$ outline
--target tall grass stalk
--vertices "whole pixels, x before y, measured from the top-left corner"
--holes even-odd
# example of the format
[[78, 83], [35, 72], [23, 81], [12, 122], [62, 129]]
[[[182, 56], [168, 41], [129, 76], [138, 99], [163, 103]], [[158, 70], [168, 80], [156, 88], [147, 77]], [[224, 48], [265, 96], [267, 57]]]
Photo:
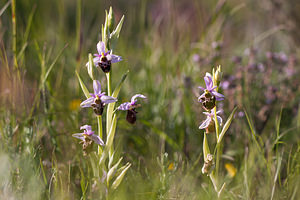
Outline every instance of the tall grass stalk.
[[12, 44], [13, 56], [14, 66], [17, 71], [19, 80], [20, 80], [20, 73], [18, 64], [17, 59], [17, 38], [15, 37], [17, 37], [16, 33], [17, 35], [16, 24], [16, 0], [11, 0], [12, 4], [11, 2], [12, 20]]

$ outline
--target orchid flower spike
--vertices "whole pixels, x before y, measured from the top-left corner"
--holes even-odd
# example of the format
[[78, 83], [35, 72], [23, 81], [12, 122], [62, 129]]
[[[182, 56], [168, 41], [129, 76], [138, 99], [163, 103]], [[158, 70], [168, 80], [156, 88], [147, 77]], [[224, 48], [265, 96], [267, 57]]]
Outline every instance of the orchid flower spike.
[[117, 99], [113, 97], [105, 95], [105, 92], [102, 93], [101, 90], [101, 85], [99, 81], [94, 79], [93, 84], [94, 93], [90, 93], [91, 97], [87, 99], [80, 104], [80, 106], [84, 108], [87, 107], [92, 107], [96, 115], [102, 115], [104, 107], [107, 104], [112, 103], [117, 101]]
[[145, 99], [147, 97], [141, 94], [136, 94], [131, 98], [131, 102], [126, 102], [120, 105], [117, 109], [120, 110], [127, 110], [127, 114], [126, 119], [129, 123], [134, 124], [136, 120], [136, 114], [138, 113], [135, 109], [141, 105], [137, 104], [137, 97]]
[[[94, 61], [95, 66], [99, 66], [103, 71], [103, 72], [107, 73], [110, 71], [111, 65], [112, 63], [116, 63], [122, 61], [122, 60], [121, 56], [116, 55], [112, 54], [112, 52], [111, 50], [105, 51], [105, 43], [101, 41], [99, 41], [97, 45], [97, 49], [98, 53], [96, 54], [94, 54], [93, 63]], [[88, 66], [88, 63], [85, 65]]]

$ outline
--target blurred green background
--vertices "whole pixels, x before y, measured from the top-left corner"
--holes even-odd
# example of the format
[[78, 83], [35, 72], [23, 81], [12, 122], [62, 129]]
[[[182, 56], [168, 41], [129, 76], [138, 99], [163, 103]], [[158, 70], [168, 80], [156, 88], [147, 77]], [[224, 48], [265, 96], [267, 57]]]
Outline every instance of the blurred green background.
[[[227, 184], [223, 199], [270, 199], [297, 199], [300, 195], [297, 190], [300, 178], [299, 131], [300, 118], [299, 109], [299, 48], [300, 2], [289, 0], [202, 1], [196, 0], [123, 0], [115, 1], [87, 0], [16, 0], [16, 38], [13, 37], [12, 12], [12, 2], [4, 0], [0, 2], [0, 162], [0, 197], [6, 199], [97, 199], [102, 191], [97, 185], [101, 182], [93, 176], [90, 156], [83, 156], [81, 147], [71, 135], [79, 131], [80, 125], [89, 124], [96, 128], [97, 123], [91, 110], [79, 108], [79, 103], [85, 99], [75, 74], [76, 69], [90, 90], [92, 86], [85, 67], [89, 53], [96, 53], [96, 44], [101, 39], [100, 29], [105, 17], [105, 11], [112, 5], [117, 22], [124, 13], [125, 19], [115, 53], [123, 57], [123, 61], [113, 66], [113, 88], [128, 69], [129, 75], [123, 86], [118, 99], [120, 103], [127, 101], [137, 92], [149, 97], [138, 110], [138, 120], [134, 126], [126, 122], [124, 113], [119, 113], [115, 144], [118, 154], [133, 164], [121, 186], [110, 198], [119, 199], [216, 199], [213, 188], [207, 176], [201, 174], [203, 131], [197, 128], [204, 118], [202, 106], [197, 101], [200, 92], [196, 87], [204, 85], [203, 78], [206, 72], [211, 72], [212, 68], [221, 65], [224, 73], [221, 91], [227, 98], [219, 105], [224, 111], [221, 116], [226, 119], [234, 107], [238, 105], [238, 111], [223, 144], [224, 155], [221, 160], [222, 175]], [[251, 127], [256, 134], [261, 150], [257, 146], [251, 135]], [[105, 88], [105, 76], [100, 70], [97, 76]], [[52, 69], [46, 81], [42, 84], [42, 78], [52, 64]], [[14, 39], [16, 44], [17, 66], [14, 62]], [[214, 141], [214, 135], [209, 135], [210, 141]], [[245, 116], [245, 110], [249, 116], [249, 122]], [[231, 174], [230, 169], [236, 173]]]

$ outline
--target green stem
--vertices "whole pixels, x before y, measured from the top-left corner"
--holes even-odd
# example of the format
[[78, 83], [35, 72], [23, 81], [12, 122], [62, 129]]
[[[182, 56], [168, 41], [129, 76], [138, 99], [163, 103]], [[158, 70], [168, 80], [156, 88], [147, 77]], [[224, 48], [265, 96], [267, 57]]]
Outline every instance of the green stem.
[[[216, 165], [216, 170], [215, 174], [217, 180], [218, 179], [219, 165], [221, 153], [221, 144], [217, 144]], [[219, 124], [217, 118], [217, 110], [216, 105], [214, 109], [215, 124], [215, 128], [217, 141], [218, 141], [219, 135], [220, 134], [219, 129]]]
[[[97, 117], [98, 125], [98, 134], [101, 139], [103, 139], [103, 135], [102, 122], [102, 115], [98, 115]], [[98, 154], [101, 155], [102, 153], [102, 148], [99, 144], [98, 146]]]
[[[111, 71], [107, 73], [106, 72], [107, 84], [107, 90], [108, 96], [112, 96], [111, 78], [111, 75], [112, 71]], [[108, 135], [109, 132], [111, 127], [112, 117], [112, 113], [107, 112], [106, 127], [106, 131]], [[110, 158], [112, 154], [114, 149], [113, 144], [112, 144], [110, 149], [109, 152], [109, 156]]]
[[[111, 96], [111, 72], [107, 72], [109, 73], [106, 73], [107, 83], [107, 92], [108, 96]], [[112, 114], [108, 112], [105, 114], [107, 114], [106, 125], [106, 131], [108, 135], [111, 126]]]
[[108, 92], [108, 96], [109, 96], [113, 95], [111, 93], [111, 71], [107, 73], [106, 74], [107, 80]]
[[217, 146], [217, 150], [216, 154], [217, 152], [216, 159], [216, 177], [218, 181], [219, 175], [219, 171], [220, 159], [222, 151], [221, 153], [222, 148], [221, 150], [221, 144], [218, 144]]
[[214, 119], [215, 123], [216, 137], [218, 141], [219, 136], [219, 132], [220, 134], [219, 129], [219, 124], [217, 118], [217, 109], [215, 105], [214, 110], [214, 115], [215, 121]]

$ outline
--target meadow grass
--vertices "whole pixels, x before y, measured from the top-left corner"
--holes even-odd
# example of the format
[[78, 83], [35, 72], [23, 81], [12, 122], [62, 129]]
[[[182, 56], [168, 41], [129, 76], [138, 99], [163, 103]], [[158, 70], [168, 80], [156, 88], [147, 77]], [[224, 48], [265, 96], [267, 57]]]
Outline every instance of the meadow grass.
[[[234, 108], [238, 108], [220, 147], [219, 179], [226, 184], [219, 199], [299, 199], [300, 169], [300, 144], [299, 127], [300, 123], [299, 100], [299, 42], [297, 35], [299, 15], [292, 1], [278, 1], [278, 5], [271, 1], [212, 1], [180, 0], [152, 1], [148, 0], [136, 1], [61, 0], [36, 1], [32, 0], [22, 1], [13, 0], [0, 2], [0, 182], [0, 199], [212, 199], [217, 199], [218, 195], [209, 177], [201, 172], [203, 164], [203, 141], [204, 131], [197, 128], [205, 118], [202, 114], [204, 110], [197, 99], [201, 93], [196, 87], [204, 85], [203, 77], [215, 67], [222, 64], [223, 76], [220, 92], [226, 96], [224, 102], [217, 105], [224, 111], [221, 115], [226, 120]], [[115, 160], [123, 156], [122, 165], [128, 162], [132, 164], [117, 190], [107, 192], [101, 181], [99, 167], [94, 154], [83, 156], [81, 145], [71, 135], [78, 132], [80, 125], [88, 123], [96, 128], [98, 123], [91, 110], [79, 108], [79, 104], [86, 99], [82, 92], [75, 71], [79, 73], [87, 88], [92, 92], [92, 86], [85, 65], [89, 58], [87, 54], [96, 52], [96, 44], [101, 38], [101, 26], [105, 19], [105, 11], [112, 5], [117, 22], [125, 14], [125, 20], [115, 52], [125, 59], [112, 67], [112, 88], [116, 87], [122, 75], [129, 71], [118, 97], [118, 104], [128, 101], [136, 93], [146, 94], [147, 99], [139, 110], [137, 122], [133, 125], [126, 123], [124, 112], [115, 114], [118, 120], [114, 144]], [[216, 144], [216, 134], [206, 134], [211, 152]], [[101, 71], [95, 71], [95, 75], [106, 91], [106, 78]], [[103, 129], [107, 128], [104, 116]], [[107, 137], [104, 130], [103, 139]]]

